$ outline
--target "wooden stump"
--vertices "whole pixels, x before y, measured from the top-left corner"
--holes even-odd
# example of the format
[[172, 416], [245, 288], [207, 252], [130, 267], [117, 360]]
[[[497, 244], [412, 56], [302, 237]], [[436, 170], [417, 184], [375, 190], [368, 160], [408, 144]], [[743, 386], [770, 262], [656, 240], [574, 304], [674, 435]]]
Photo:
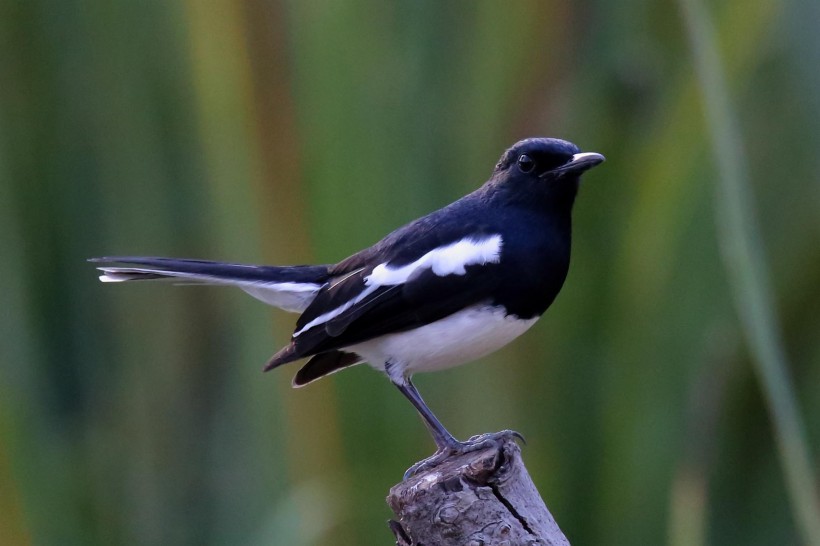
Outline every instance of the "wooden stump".
[[538, 545], [569, 546], [569, 543], [546, 507], [524, 466], [518, 445], [509, 439], [497, 449], [491, 448], [452, 457], [436, 468], [416, 475], [392, 488], [386, 500], [398, 519], [388, 522], [399, 546], [533, 546]]

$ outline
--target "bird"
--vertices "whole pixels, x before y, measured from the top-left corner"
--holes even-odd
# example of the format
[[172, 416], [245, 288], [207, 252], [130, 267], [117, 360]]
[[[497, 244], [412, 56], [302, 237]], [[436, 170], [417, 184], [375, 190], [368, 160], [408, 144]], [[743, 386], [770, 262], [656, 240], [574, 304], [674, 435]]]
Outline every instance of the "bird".
[[571, 213], [583, 173], [606, 160], [600, 153], [583, 152], [574, 144], [558, 138], [521, 139], [501, 155], [488, 180], [474, 191], [444, 207], [394, 230], [375, 244], [336, 263], [321, 265], [267, 266], [187, 259], [133, 256], [91, 258], [100, 265], [100, 280], [109, 283], [165, 279], [183, 284], [233, 285], [271, 306], [299, 314], [290, 342], [269, 360], [264, 371], [307, 358], [291, 382], [297, 388], [338, 371], [365, 362], [383, 372], [416, 409], [437, 447], [433, 455], [409, 468], [404, 479], [441, 464], [447, 457], [493, 446], [511, 437], [524, 438], [511, 430], [474, 436], [464, 442], [456, 439], [427, 406], [411, 379], [415, 373], [441, 370], [467, 363], [497, 350], [529, 330], [553, 302], [566, 280], [570, 263]]

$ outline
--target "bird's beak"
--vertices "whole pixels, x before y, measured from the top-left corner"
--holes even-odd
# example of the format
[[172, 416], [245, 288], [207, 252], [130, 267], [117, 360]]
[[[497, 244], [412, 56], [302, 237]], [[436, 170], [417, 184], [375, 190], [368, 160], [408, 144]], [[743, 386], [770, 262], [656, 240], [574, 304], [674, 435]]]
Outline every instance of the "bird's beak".
[[605, 161], [605, 157], [601, 154], [590, 152], [574, 154], [570, 162], [548, 172], [563, 176], [570, 174], [578, 175]]

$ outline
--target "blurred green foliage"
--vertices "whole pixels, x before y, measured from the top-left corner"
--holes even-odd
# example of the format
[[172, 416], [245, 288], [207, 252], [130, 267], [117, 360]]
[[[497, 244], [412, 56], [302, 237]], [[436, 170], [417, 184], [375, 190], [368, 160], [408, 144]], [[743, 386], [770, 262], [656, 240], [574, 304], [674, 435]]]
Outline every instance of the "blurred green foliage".
[[[167, 255], [268, 263], [330, 262], [343, 258], [391, 230], [464, 194], [485, 180], [502, 150], [521, 137], [559, 136], [606, 155], [609, 162], [587, 175], [575, 210], [574, 257], [567, 286], [541, 322], [509, 348], [470, 366], [417, 378], [429, 404], [457, 436], [513, 427], [528, 436], [525, 461], [558, 522], [574, 544], [794, 544], [800, 541], [766, 409], [734, 307], [716, 236], [714, 195], [718, 177], [681, 12], [669, 2], [378, 2], [0, 0], [0, 539], [0, 545], [51, 544], [388, 544], [386, 493], [409, 465], [432, 452], [432, 442], [408, 403], [379, 375], [361, 366], [294, 392], [288, 369], [262, 376], [260, 366], [288, 338], [294, 317], [270, 310], [236, 290], [148, 285], [103, 287], [84, 258], [109, 254]], [[724, 0], [708, 4], [744, 146], [772, 288], [815, 468], [820, 450], [820, 53], [820, 5], [814, 0]]]

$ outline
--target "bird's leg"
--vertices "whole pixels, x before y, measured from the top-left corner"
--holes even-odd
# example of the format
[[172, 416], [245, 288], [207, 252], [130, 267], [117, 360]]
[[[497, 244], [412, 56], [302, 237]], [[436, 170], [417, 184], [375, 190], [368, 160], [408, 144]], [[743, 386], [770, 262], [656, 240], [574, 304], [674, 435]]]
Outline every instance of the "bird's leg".
[[451, 455], [466, 453], [492, 447], [498, 448], [504, 441], [514, 438], [524, 441], [523, 437], [520, 433], [508, 430], [471, 437], [467, 442], [460, 442], [453, 437], [436, 417], [422, 399], [420, 394], [409, 378], [403, 378], [398, 381], [393, 381], [396, 386], [410, 401], [418, 411], [431, 434], [437, 447], [436, 452], [430, 457], [410, 467], [403, 476], [405, 480], [421, 471], [436, 467]]
[[425, 403], [417, 389], [410, 379], [406, 378], [401, 382], [395, 382], [398, 389], [404, 394], [417, 410], [422, 418], [425, 425], [430, 432], [437, 447], [437, 452], [444, 451], [457, 447], [459, 443], [447, 429], [442, 424]]

